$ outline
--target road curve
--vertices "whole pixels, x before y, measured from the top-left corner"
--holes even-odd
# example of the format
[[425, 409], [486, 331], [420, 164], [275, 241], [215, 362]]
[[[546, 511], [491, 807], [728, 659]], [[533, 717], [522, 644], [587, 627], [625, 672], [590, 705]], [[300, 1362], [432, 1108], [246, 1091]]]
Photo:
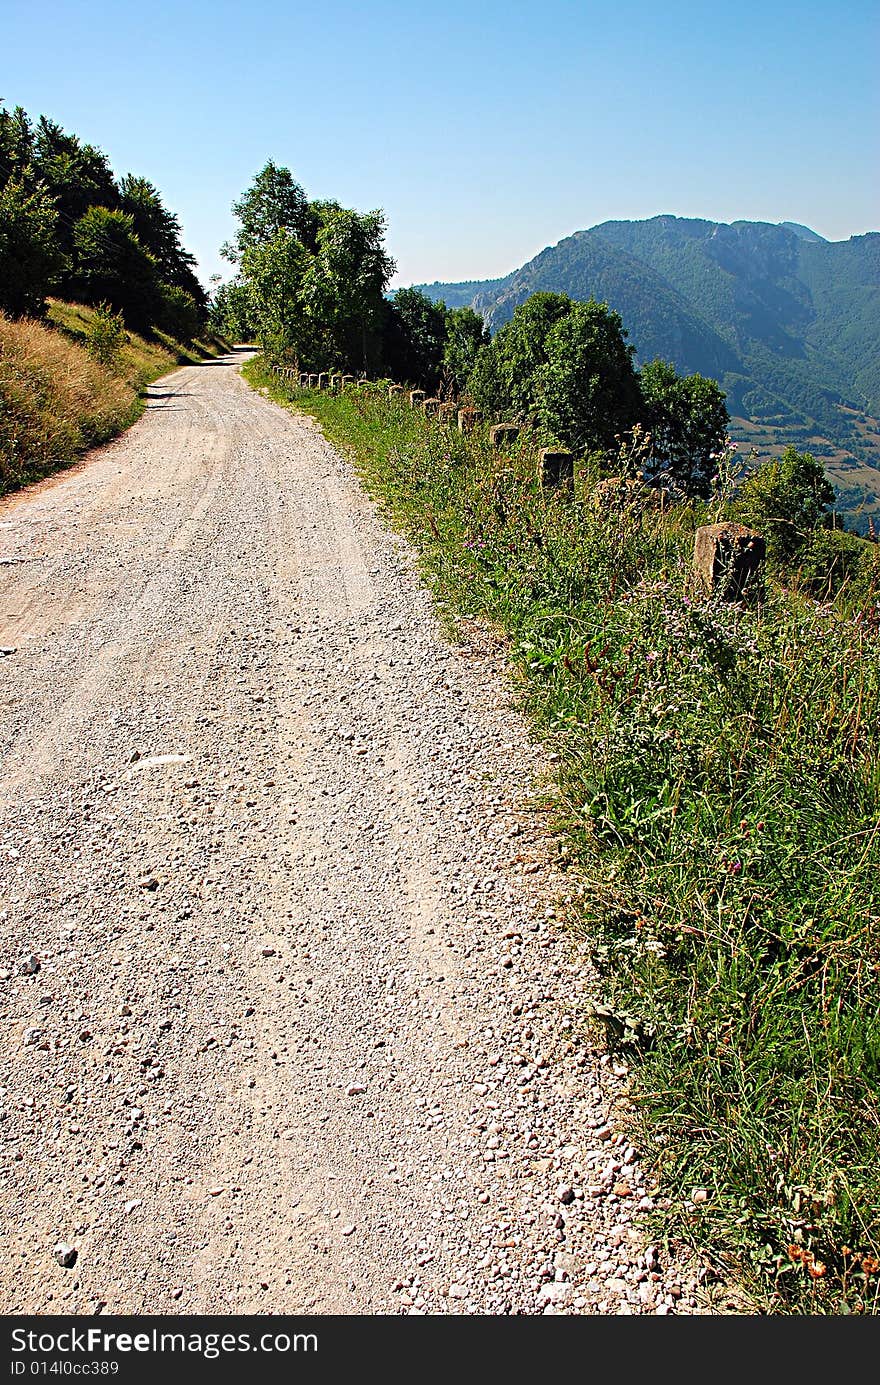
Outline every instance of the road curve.
[[352, 473], [310, 420], [293, 417], [245, 386], [234, 354], [158, 381], [144, 416], [124, 437], [65, 474], [0, 503], [0, 928], [0, 1002], [4, 1033], [0, 1102], [0, 1308], [7, 1313], [644, 1313], [697, 1310], [694, 1284], [645, 1245], [637, 1215], [650, 1190], [612, 1114], [626, 1074], [585, 1047], [571, 1005], [590, 978], [556, 917], [569, 877], [556, 871], [535, 799], [543, 769], [513, 704], [501, 657], [485, 634], [448, 644], [406, 544], [381, 523]]

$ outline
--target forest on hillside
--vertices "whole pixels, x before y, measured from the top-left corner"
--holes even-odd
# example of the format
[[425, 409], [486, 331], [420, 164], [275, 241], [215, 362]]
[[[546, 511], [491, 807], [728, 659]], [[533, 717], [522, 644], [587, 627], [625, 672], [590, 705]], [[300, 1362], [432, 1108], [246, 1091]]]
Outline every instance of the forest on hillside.
[[49, 295], [87, 304], [102, 305], [121, 315], [127, 327], [142, 332], [156, 327], [178, 341], [191, 341], [206, 324], [207, 296], [195, 272], [195, 257], [182, 245], [180, 221], [164, 204], [158, 189], [145, 177], [129, 173], [117, 179], [104, 152], [43, 115], [34, 121], [21, 106], [8, 110], [0, 102], [0, 310], [12, 319], [44, 316]]

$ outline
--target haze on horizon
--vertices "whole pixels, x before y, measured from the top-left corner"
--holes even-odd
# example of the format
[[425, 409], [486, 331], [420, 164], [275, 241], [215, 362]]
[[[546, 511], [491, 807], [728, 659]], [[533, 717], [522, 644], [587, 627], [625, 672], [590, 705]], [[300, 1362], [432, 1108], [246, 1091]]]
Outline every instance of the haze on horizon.
[[37, 13], [25, 0], [6, 0], [0, 96], [36, 116], [44, 113], [106, 151], [115, 172], [148, 176], [181, 219], [185, 243], [197, 256], [202, 277], [231, 273], [218, 250], [233, 228], [231, 206], [269, 156], [289, 167], [311, 197], [332, 197], [358, 209], [384, 208], [399, 284], [501, 277], [566, 236], [605, 221], [670, 214], [719, 221], [798, 221], [833, 241], [880, 228], [880, 87], [875, 78], [880, 50], [880, 12], [872, 0], [853, 0], [833, 10], [812, 0], [744, 0], [734, 13], [686, 0], [633, 0], [627, 8], [592, 0], [549, 0], [544, 4], [449, 1], [441, 17], [394, 0], [364, 6], [341, 0], [330, 9], [264, 0], [246, 8], [230, 0], [193, 0], [185, 9], [157, 0], [147, 14], [100, 0], [47, 0]]

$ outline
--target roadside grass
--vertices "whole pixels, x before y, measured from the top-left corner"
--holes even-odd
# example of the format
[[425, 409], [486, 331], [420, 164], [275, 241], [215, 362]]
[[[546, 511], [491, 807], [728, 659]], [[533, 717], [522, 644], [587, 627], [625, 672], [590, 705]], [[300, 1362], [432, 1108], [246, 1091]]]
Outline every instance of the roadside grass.
[[228, 349], [218, 338], [184, 347], [167, 337], [150, 341], [133, 333], [124, 333], [119, 345], [103, 362], [87, 348], [96, 318], [94, 308], [52, 300], [46, 322], [30, 320], [11, 321], [0, 314], [0, 495], [39, 479], [73, 462], [90, 448], [108, 441], [133, 423], [144, 410], [144, 386], [182, 364], [193, 363]]
[[243, 371], [253, 386], [317, 419], [330, 441], [350, 451], [368, 490], [417, 548], [425, 576], [446, 608], [504, 629], [534, 724], [559, 754], [560, 826], [572, 853], [580, 939], [589, 946], [602, 979], [605, 1033], [631, 1063], [638, 1141], [661, 1184], [657, 1233], [687, 1238], [743, 1283], [768, 1312], [877, 1313], [880, 1297], [880, 614], [878, 574], [859, 594], [821, 605], [771, 577], [761, 606], [728, 605], [700, 594], [690, 576], [694, 528], [720, 514], [692, 504], [662, 514], [633, 505], [625, 494], [596, 512], [585, 467], [570, 494], [542, 492], [535, 453], [526, 440], [501, 454], [489, 447], [485, 429], [466, 436], [415, 413], [381, 387], [335, 395], [298, 389], [278, 380], [256, 358]]

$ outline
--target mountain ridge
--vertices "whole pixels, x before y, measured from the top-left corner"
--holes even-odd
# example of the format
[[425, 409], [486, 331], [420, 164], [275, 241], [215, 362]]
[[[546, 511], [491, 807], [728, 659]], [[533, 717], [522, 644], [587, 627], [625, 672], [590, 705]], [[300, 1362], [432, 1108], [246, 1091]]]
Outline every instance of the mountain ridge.
[[493, 332], [511, 317], [516, 306], [536, 290], [563, 292], [574, 298], [596, 297], [619, 312], [641, 364], [660, 356], [687, 373], [695, 372], [716, 378], [727, 393], [735, 438], [773, 452], [790, 442], [823, 457], [847, 512], [862, 511], [862, 528], [880, 506], [880, 233], [871, 232], [842, 241], [828, 241], [800, 223], [720, 222], [663, 214], [641, 221], [609, 220], [566, 237], [506, 276], [492, 280], [416, 286], [433, 299], [445, 298], [449, 306], [469, 305], [482, 312]]

